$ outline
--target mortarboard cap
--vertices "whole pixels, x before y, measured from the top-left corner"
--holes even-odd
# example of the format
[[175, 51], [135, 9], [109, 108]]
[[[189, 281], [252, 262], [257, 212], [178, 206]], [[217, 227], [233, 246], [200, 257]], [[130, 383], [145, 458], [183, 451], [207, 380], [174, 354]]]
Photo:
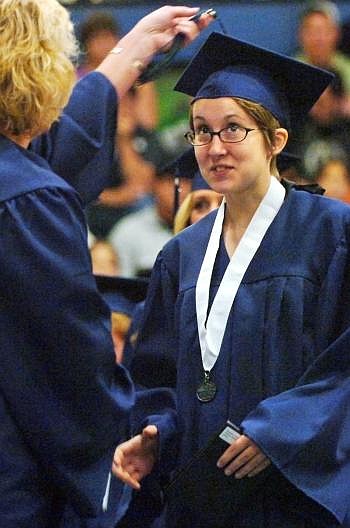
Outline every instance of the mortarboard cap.
[[96, 284], [99, 291], [112, 312], [122, 313], [131, 317], [133, 313], [136, 304], [142, 301], [146, 298], [149, 280], [142, 278], [131, 278], [116, 276], [117, 277], [111, 276], [95, 275]]
[[288, 57], [214, 31], [208, 38], [194, 57], [176, 84], [175, 90], [191, 96], [196, 100], [201, 98], [240, 97], [261, 104], [275, 116], [282, 126], [293, 129], [294, 125], [303, 119], [332, 79], [332, 74], [326, 71]]

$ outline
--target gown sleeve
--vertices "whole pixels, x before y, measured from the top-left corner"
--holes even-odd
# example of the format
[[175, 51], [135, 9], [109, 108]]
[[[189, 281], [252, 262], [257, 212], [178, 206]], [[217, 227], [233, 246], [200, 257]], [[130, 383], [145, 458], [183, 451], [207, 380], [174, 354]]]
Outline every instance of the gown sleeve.
[[47, 188], [32, 191], [1, 203], [0, 212], [2, 223], [0, 238], [1, 253], [7, 257], [0, 259], [1, 308], [0, 323], [4, 329], [0, 334], [1, 369], [0, 376], [1, 389], [13, 419], [19, 428], [29, 451], [54, 484], [83, 516], [95, 515], [100, 511], [115, 447], [128, 433], [128, 418], [134, 399], [132, 383], [123, 367], [115, 364], [113, 347], [109, 325], [110, 312], [98, 293], [92, 274], [86, 239], [85, 221], [78, 196], [67, 185], [67, 189]]
[[82, 200], [86, 204], [97, 198], [101, 191], [111, 183], [115, 150], [115, 140], [117, 109], [117, 96], [115, 90], [109, 81], [102, 74], [94, 72], [81, 79], [74, 88], [69, 102], [60, 118], [47, 133], [40, 136], [31, 143], [30, 149], [47, 160], [52, 170], [63, 178], [77, 190]]
[[[132, 345], [129, 338], [129, 348], [124, 351], [124, 363], [131, 372], [137, 389], [136, 394], [136, 401], [131, 415], [132, 421], [132, 434], [138, 434], [146, 425], [153, 424], [157, 426], [160, 438], [160, 457], [162, 461], [160, 465], [167, 473], [167, 468], [172, 468], [174, 458], [178, 428], [174, 387], [176, 380], [176, 367], [171, 357], [163, 358], [164, 350], [167, 340], [173, 335], [171, 317], [167, 319], [164, 308], [163, 299], [169, 299], [170, 303], [172, 295], [169, 291], [170, 277], [162, 261], [161, 253], [156, 260], [148, 290], [147, 302], [138, 303], [136, 318], [134, 313], [130, 331], [136, 338]], [[157, 317], [157, 322], [153, 319]]]
[[350, 341], [350, 282], [349, 232], [336, 249], [321, 289], [318, 306], [314, 306], [318, 323], [316, 338], [318, 353], [312, 363], [293, 389], [263, 400], [242, 422], [244, 433], [255, 441], [289, 482], [332, 514], [344, 526], [349, 527], [350, 437], [350, 357], [349, 353]]
[[175, 347], [176, 339], [174, 331], [174, 324], [175, 288], [173, 280], [163, 260], [161, 251], [156, 260], [153, 270], [137, 341], [136, 349], [130, 363], [130, 370], [132, 378], [138, 388], [137, 404], [134, 413], [134, 424], [140, 423], [142, 416], [147, 417], [141, 426], [153, 423], [158, 426], [160, 437], [160, 465], [165, 473], [173, 469], [176, 461], [178, 430], [175, 399], [176, 371]]
[[163, 487], [168, 481], [169, 475], [176, 465], [180, 432], [176, 412], [175, 386], [176, 382], [176, 367], [175, 360], [171, 353], [175, 348], [174, 323], [173, 325], [175, 297], [174, 282], [163, 261], [162, 252], [157, 257], [153, 270], [147, 297], [139, 327], [136, 348], [128, 358], [128, 362], [132, 378], [136, 385], [136, 402], [131, 415], [131, 423], [132, 433], [136, 434], [149, 424], [153, 424], [157, 426], [159, 434], [159, 455], [157, 464], [150, 475], [143, 480], [140, 492], [134, 493], [127, 513], [120, 524], [121, 528], [132, 526], [136, 528], [140, 527], [151, 526], [154, 519], [158, 517], [164, 505]]

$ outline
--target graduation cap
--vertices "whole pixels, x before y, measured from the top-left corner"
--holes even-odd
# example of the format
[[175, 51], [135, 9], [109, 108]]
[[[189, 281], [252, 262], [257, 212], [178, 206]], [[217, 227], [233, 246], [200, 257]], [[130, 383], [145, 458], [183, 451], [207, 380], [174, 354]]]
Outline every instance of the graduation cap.
[[212, 32], [185, 70], [175, 86], [175, 90], [192, 96], [194, 101], [202, 98], [237, 97], [253, 101], [262, 105], [276, 117], [282, 126], [293, 129], [293, 125], [304, 119], [308, 112], [333, 78], [329, 72], [301, 62], [286, 56], [251, 44], [217, 32]]
[[111, 276], [95, 275], [97, 287], [112, 312], [122, 313], [131, 317], [133, 313], [136, 304], [142, 301], [146, 298], [149, 281], [144, 278], [131, 278], [116, 276], [117, 277]]

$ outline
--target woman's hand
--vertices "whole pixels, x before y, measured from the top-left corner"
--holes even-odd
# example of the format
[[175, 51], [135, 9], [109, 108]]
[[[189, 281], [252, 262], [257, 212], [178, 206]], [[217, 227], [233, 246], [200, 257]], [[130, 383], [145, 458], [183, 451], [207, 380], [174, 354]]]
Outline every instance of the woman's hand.
[[226, 475], [234, 475], [238, 479], [248, 476], [249, 477], [253, 477], [270, 465], [270, 461], [253, 441], [244, 435], [241, 435], [237, 440], [230, 445], [219, 459], [217, 464], [219, 468], [225, 468], [224, 471]]
[[181, 6], [164, 6], [143, 17], [118, 43], [116, 47], [111, 51], [97, 69], [107, 77], [115, 87], [121, 98], [133, 85], [141, 73], [147, 66], [157, 52], [168, 49], [176, 35], [181, 32], [184, 36], [184, 46], [191, 42], [197, 37], [201, 30], [208, 26], [214, 17], [204, 13], [196, 23], [188, 19], [197, 14], [200, 9]]
[[154, 425], [150, 425], [143, 429], [142, 433], [119, 445], [116, 449], [113, 460], [112, 471], [115, 476], [136, 490], [140, 490], [140, 481], [151, 472], [157, 458], [158, 448], [158, 430]]
[[181, 32], [184, 36], [184, 45], [188, 44], [197, 37], [201, 30], [208, 26], [213, 19], [209, 14], [204, 13], [196, 23], [189, 19], [198, 13], [199, 8], [191, 8], [183, 6], [163, 6], [141, 19], [131, 31], [130, 34], [134, 32], [138, 34], [138, 38], [153, 37], [151, 38], [153, 49], [149, 51], [152, 55], [162, 50], [166, 49], [176, 35]]

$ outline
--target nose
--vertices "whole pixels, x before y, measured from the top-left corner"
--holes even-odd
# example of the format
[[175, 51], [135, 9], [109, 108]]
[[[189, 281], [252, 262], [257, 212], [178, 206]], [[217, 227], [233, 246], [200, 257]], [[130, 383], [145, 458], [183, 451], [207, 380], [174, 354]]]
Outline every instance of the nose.
[[209, 145], [209, 153], [213, 155], [215, 155], [222, 154], [226, 152], [227, 148], [226, 144], [220, 139], [219, 135], [213, 135], [211, 141]]

